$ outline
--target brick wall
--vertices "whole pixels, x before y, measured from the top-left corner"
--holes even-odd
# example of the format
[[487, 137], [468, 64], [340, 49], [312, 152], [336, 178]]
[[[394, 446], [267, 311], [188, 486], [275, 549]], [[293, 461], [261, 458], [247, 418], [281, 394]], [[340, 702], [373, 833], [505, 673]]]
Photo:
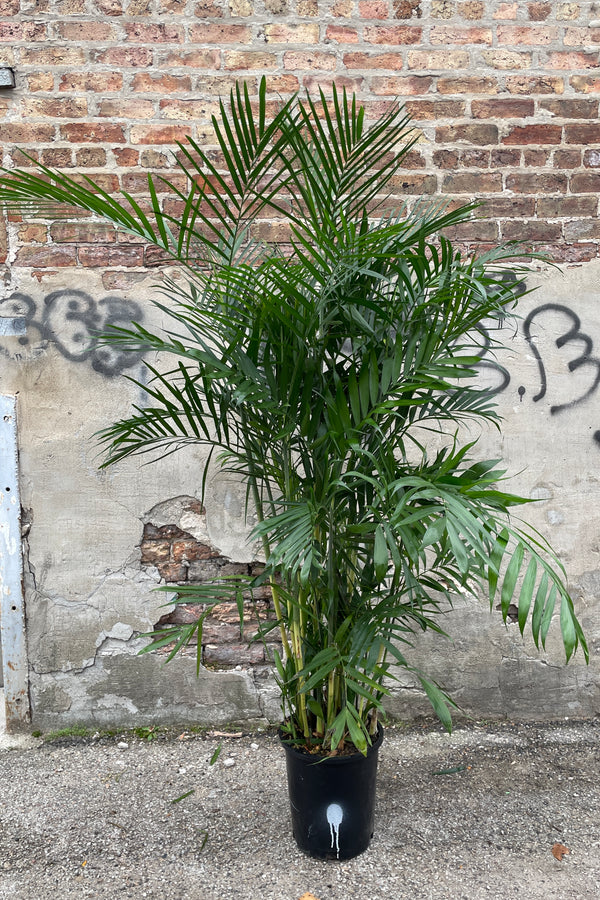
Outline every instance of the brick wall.
[[[403, 99], [422, 135], [396, 185], [399, 195], [438, 194], [463, 201], [476, 197], [484, 200], [489, 221], [464, 224], [455, 237], [466, 244], [491, 244], [500, 240], [525, 239], [563, 262], [596, 258], [599, 244], [600, 132], [598, 109], [600, 94], [600, 2], [481, 2], [477, 0], [203, 0], [0, 0], [0, 64], [15, 67], [18, 88], [0, 93], [0, 138], [7, 166], [18, 160], [15, 148], [19, 146], [48, 164], [96, 177], [107, 190], [143, 191], [145, 170], [164, 171], [172, 167], [171, 147], [188, 133], [205, 145], [212, 142], [210, 116], [236, 79], [244, 78], [255, 91], [260, 75], [266, 75], [272, 96], [335, 83], [356, 91], [373, 114], [395, 97]], [[15, 224], [10, 236], [15, 271], [22, 267], [54, 271], [73, 266], [101, 268], [106, 289], [122, 286], [142, 267], [157, 264], [149, 249], [90, 221], [70, 223], [32, 220]]]

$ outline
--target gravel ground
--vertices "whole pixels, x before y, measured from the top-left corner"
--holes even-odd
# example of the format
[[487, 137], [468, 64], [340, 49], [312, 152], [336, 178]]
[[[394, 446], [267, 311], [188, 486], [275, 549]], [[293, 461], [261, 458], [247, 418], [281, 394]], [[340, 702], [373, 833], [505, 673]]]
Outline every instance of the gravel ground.
[[[600, 896], [600, 720], [543, 725], [516, 724], [460, 727], [450, 737], [431, 724], [412, 728], [389, 727], [381, 750], [375, 834], [368, 852], [347, 862], [317, 862], [303, 855], [293, 843], [289, 819], [284, 756], [272, 731], [223, 738], [219, 733], [118, 736], [48, 741], [30, 749], [0, 749], [0, 898], [14, 900], [70, 900], [74, 898], [161, 898], [175, 900], [299, 900], [305, 893], [319, 900], [451, 900], [518, 898], [529, 900], [597, 900]], [[571, 850], [560, 862], [551, 851], [559, 844]], [[221, 752], [213, 766], [210, 761], [221, 742]]]

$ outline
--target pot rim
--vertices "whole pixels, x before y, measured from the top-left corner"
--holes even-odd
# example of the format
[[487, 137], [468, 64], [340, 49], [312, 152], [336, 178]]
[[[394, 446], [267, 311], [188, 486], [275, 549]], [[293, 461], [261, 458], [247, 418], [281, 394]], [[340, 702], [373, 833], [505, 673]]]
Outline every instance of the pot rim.
[[329, 765], [339, 765], [353, 761], [354, 762], [361, 759], [366, 759], [378, 751], [383, 742], [384, 734], [384, 726], [378, 721], [377, 734], [368, 748], [366, 755], [357, 750], [355, 753], [338, 756], [333, 756], [323, 753], [317, 753], [313, 754], [298, 748], [283, 737], [281, 727], [277, 731], [280, 742], [286, 752], [309, 763], [317, 764], [326, 762]]

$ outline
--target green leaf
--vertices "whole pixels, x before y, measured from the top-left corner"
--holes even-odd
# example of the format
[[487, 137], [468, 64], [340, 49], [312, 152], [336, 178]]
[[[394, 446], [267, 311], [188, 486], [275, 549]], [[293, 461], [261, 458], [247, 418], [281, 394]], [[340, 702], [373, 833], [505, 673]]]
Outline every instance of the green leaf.
[[378, 583], [383, 582], [387, 574], [389, 563], [389, 555], [387, 542], [384, 530], [382, 526], [378, 525], [375, 530], [373, 559], [375, 570], [375, 575]]

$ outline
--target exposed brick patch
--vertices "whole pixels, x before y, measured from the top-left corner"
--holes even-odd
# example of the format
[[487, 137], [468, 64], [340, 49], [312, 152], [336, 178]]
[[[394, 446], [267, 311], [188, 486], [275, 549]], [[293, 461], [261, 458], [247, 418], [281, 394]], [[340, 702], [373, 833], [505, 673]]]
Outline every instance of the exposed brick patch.
[[[204, 620], [202, 635], [202, 662], [206, 667], [229, 668], [241, 665], [266, 665], [270, 655], [265, 648], [265, 644], [277, 644], [279, 636], [277, 630], [272, 630], [265, 638], [254, 641], [259, 625], [274, 618], [270, 591], [267, 586], [257, 590], [252, 597], [246, 593], [243, 604], [243, 628], [240, 619], [236, 598], [218, 604]], [[174, 524], [158, 526], [148, 523], [144, 527], [140, 548], [142, 567], [155, 566], [164, 581], [171, 584], [204, 584], [216, 579], [234, 575], [257, 575], [263, 569], [260, 563], [237, 563], [226, 557], [208, 542], [201, 541]], [[186, 602], [163, 614], [156, 624], [157, 628], [175, 624], [187, 624], [195, 621], [208, 609], [205, 603]], [[184, 652], [196, 654], [195, 644]], [[197, 504], [196, 511], [203, 509]]]

